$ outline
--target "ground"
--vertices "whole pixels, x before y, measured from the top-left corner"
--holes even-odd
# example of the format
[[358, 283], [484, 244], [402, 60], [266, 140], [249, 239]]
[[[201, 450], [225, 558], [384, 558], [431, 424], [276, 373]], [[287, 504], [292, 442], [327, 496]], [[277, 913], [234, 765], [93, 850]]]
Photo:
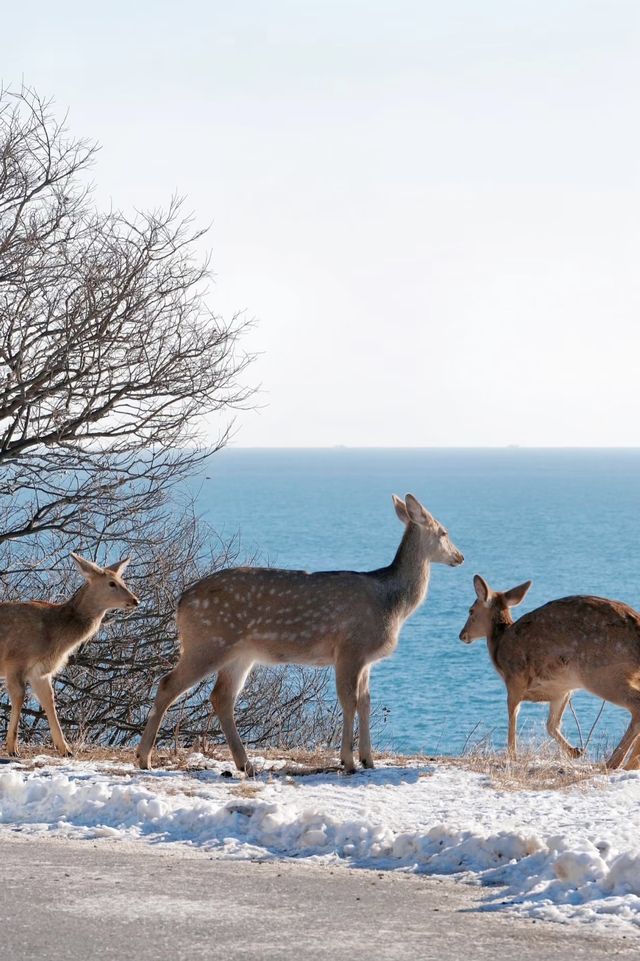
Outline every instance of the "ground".
[[485, 910], [485, 888], [422, 876], [302, 864], [219, 860], [201, 852], [143, 848], [139, 843], [4, 837], [0, 842], [0, 862], [3, 866], [2, 955], [12, 961], [134, 961], [224, 959], [228, 961], [310, 961], [345, 958], [351, 961], [476, 961], [517, 958], [521, 961], [628, 958], [637, 957], [637, 940], [599, 936], [567, 925], [548, 924]]
[[[208, 886], [227, 876], [232, 884], [268, 877], [267, 896], [289, 881], [274, 882], [272, 876], [291, 879], [292, 892], [300, 885], [310, 912], [316, 911], [316, 875], [327, 883], [326, 917], [349, 902], [349, 883], [364, 885], [367, 902], [357, 912], [379, 932], [381, 924], [371, 882], [353, 879], [370, 877], [386, 883], [399, 913], [410, 892], [415, 891], [416, 938], [421, 930], [417, 906], [424, 891], [458, 891], [441, 909], [457, 912], [466, 897], [484, 925], [498, 923], [497, 918], [557, 922], [548, 928], [559, 938], [567, 926], [580, 938], [587, 933], [606, 936], [617, 948], [640, 937], [640, 773], [606, 771], [599, 765], [533, 756], [515, 764], [504, 759], [384, 758], [376, 769], [347, 776], [325, 764], [313, 770], [314, 758], [258, 758], [262, 771], [255, 779], [237, 774], [226, 757], [192, 753], [159, 757], [156, 771], [138, 771], [130, 754], [96, 753], [72, 760], [32, 753], [30, 757], [0, 765], [0, 839], [19, 859], [55, 839], [59, 858], [69, 857], [71, 878], [94, 858], [90, 871], [99, 871], [103, 851], [106, 865], [124, 859], [121, 868], [113, 867], [114, 885], [123, 869], [134, 871], [132, 897], [108, 898], [113, 919], [128, 923], [154, 912], [157, 920], [174, 913], [174, 899], [167, 903], [166, 887], [182, 872], [193, 872], [193, 880], [184, 877], [179, 910], [209, 930], [210, 924], [236, 925], [235, 916], [224, 919]], [[289, 915], [304, 918], [304, 909], [277, 901], [278, 925]], [[171, 869], [153, 868], [152, 856], [173, 857]], [[434, 875], [457, 879], [461, 884], [439, 888]], [[144, 871], [155, 870], [158, 882], [149, 888]], [[384, 943], [391, 950], [395, 931], [385, 928]], [[69, 904], [58, 901], [55, 910], [74, 913]], [[254, 901], [252, 912], [266, 911], [264, 902]], [[45, 858], [36, 879], [50, 872]], [[429, 930], [441, 922], [432, 918]]]

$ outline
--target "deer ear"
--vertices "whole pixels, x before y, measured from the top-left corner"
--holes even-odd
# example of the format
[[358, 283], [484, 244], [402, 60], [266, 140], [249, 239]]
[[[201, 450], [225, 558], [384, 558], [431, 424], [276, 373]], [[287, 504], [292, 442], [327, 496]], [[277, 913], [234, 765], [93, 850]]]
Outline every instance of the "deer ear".
[[510, 607], [519, 605], [523, 600], [532, 585], [532, 581], [529, 580], [503, 593], [504, 599], [508, 606]]
[[478, 574], [475, 574], [473, 580], [474, 587], [478, 600], [484, 603], [488, 602], [492, 594], [492, 592], [488, 584], [482, 576]]
[[92, 576], [100, 575], [103, 573], [103, 569], [96, 564], [84, 558], [77, 554], [72, 552], [71, 556], [78, 568], [85, 578], [88, 578]]
[[408, 493], [405, 497], [405, 506], [410, 519], [415, 523], [419, 524], [423, 524], [430, 516], [423, 506], [414, 495]]
[[392, 498], [396, 513], [398, 517], [403, 523], [407, 524], [410, 520], [405, 503], [402, 499], [393, 493]]
[[104, 569], [112, 572], [119, 576], [122, 574], [130, 562], [130, 558], [126, 558], [105, 567]]

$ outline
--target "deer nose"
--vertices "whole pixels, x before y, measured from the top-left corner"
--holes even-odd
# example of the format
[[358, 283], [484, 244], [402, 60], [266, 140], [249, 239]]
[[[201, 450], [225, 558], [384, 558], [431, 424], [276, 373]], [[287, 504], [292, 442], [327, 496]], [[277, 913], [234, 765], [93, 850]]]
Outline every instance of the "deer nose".
[[134, 608], [138, 606], [139, 606], [140, 602], [138, 598], [137, 597], [132, 595], [132, 596], [129, 602], [129, 606], [134, 607]]
[[456, 566], [461, 565], [464, 561], [464, 557], [460, 551], [456, 551], [454, 557], [452, 561], [451, 566]]
[[467, 632], [463, 629], [460, 633], [459, 635], [459, 639], [464, 642], [467, 642], [468, 638]]

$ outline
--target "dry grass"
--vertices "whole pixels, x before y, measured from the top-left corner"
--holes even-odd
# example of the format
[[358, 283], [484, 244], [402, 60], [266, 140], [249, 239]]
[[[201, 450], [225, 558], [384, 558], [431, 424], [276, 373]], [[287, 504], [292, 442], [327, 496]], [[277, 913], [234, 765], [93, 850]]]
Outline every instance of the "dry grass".
[[476, 746], [460, 757], [446, 759], [447, 764], [487, 775], [492, 787], [503, 790], [516, 791], [526, 790], [531, 791], [560, 790], [575, 786], [597, 783], [607, 771], [603, 762], [582, 758], [573, 759], [561, 755], [556, 744], [546, 742], [522, 744], [515, 759], [509, 757], [505, 751], [499, 752], [485, 745]]
[[264, 789], [264, 783], [260, 782], [243, 781], [230, 789], [230, 793], [237, 796], [248, 798], [254, 798]]
[[[332, 750], [320, 748], [280, 749], [272, 748], [253, 751], [251, 755], [262, 757], [268, 760], [287, 760], [289, 764], [273, 773], [281, 774], [294, 773], [309, 773], [313, 770], [327, 770], [338, 769], [337, 757]], [[75, 742], [72, 746], [74, 760], [101, 763], [109, 763], [111, 772], [119, 773], [110, 766], [116, 764], [136, 764], [135, 749], [127, 747], [108, 747]], [[190, 761], [197, 748], [179, 748], [175, 750], [159, 750], [154, 753], [152, 760], [154, 767], [166, 770], [197, 770], [197, 765]], [[29, 769], [40, 767], [51, 762], [65, 762], [50, 745], [21, 744], [20, 749], [20, 762]], [[231, 756], [226, 746], [209, 745], [205, 755], [206, 759], [233, 764]], [[129, 770], [123, 769], [122, 773], [130, 774]]]
[[[126, 768], [114, 768], [110, 765], [125, 765], [136, 764], [135, 752], [134, 748], [120, 747], [106, 747], [75, 743], [71, 745], [74, 760], [101, 763], [109, 763], [109, 769], [111, 773], [131, 774], [130, 770]], [[28, 769], [33, 769], [52, 762], [65, 763], [66, 759], [62, 758], [53, 748], [45, 745], [21, 744], [19, 761]], [[159, 752], [155, 766], [173, 770], [187, 769], [187, 759], [193, 752], [185, 750], [181, 750], [176, 753], [170, 752]]]
[[[459, 757], [418, 755], [409, 756], [376, 753], [377, 760], [398, 767], [437, 765], [454, 767], [487, 775], [490, 786], [500, 790], [519, 791], [561, 790], [583, 784], [606, 785], [606, 768], [603, 760], [573, 759], [563, 757], [554, 742], [543, 741], [539, 743], [521, 743], [517, 760], [510, 759], [504, 751], [497, 751], [485, 742], [475, 745]], [[285, 766], [269, 772], [274, 777], [298, 778], [310, 774], [340, 771], [338, 760], [333, 750], [323, 748], [275, 749], [261, 750], [258, 755], [269, 760], [286, 760]], [[130, 748], [109, 748], [77, 743], [73, 746], [75, 759], [107, 764], [110, 775], [130, 776], [132, 770], [124, 765], [135, 764], [135, 751]], [[197, 766], [189, 763], [193, 750], [179, 749], [175, 751], [159, 751], [154, 758], [154, 768], [172, 771], [197, 770]], [[56, 761], [65, 763], [52, 749], [38, 746], [23, 746], [21, 762], [29, 771]], [[242, 797], [253, 797], [262, 790], [263, 781], [247, 779], [233, 785], [232, 792]], [[206, 759], [232, 763], [226, 747], [211, 746], [207, 752]], [[433, 772], [427, 771], [420, 776], [428, 777]]]

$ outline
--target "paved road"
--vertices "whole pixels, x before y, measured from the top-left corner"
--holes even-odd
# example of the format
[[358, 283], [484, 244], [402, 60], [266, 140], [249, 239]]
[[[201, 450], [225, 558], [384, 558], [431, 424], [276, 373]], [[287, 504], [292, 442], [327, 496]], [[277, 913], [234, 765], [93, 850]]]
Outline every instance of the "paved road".
[[166, 961], [198, 961], [202, 959], [233, 961], [344, 959], [348, 961], [481, 961], [487, 959], [534, 961], [639, 957], [640, 939], [598, 938], [557, 924], [525, 921], [494, 913], [479, 913], [485, 891], [468, 886], [429, 878], [295, 864], [218, 861], [200, 853], [167, 853], [138, 846], [88, 841], [34, 840], [22, 837], [0, 840], [0, 956], [7, 961]]

